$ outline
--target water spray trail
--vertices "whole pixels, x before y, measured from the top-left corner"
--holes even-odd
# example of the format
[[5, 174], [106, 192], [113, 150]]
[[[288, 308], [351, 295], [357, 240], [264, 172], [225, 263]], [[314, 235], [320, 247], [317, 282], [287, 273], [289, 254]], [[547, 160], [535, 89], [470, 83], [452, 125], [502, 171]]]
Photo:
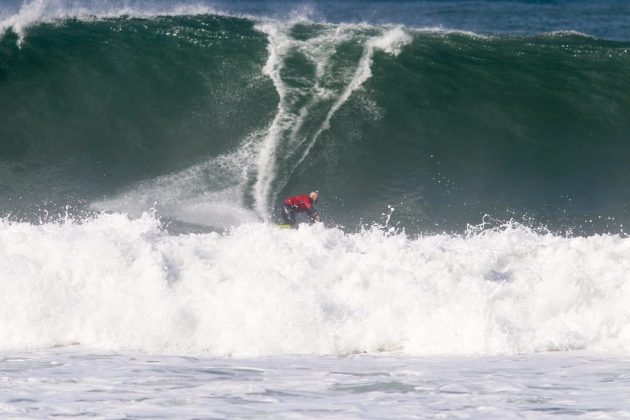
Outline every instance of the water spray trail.
[[[331, 119], [340, 108], [363, 83], [371, 77], [371, 68], [374, 51], [378, 49], [394, 55], [398, 54], [401, 48], [410, 41], [410, 37], [399, 26], [376, 36], [363, 34], [361, 27], [348, 25], [325, 30], [323, 34], [307, 40], [294, 40], [287, 34], [291, 27], [266, 24], [257, 28], [268, 35], [269, 43], [268, 48], [269, 56], [263, 72], [271, 78], [279, 96], [278, 110], [265, 138], [261, 144], [257, 165], [257, 179], [254, 187], [255, 207], [258, 214], [266, 220], [270, 214], [269, 209], [293, 172], [301, 165], [322, 133], [329, 128]], [[363, 50], [351, 77], [341, 90], [337, 92], [325, 87], [323, 83], [331, 59], [339, 45], [359, 39], [363, 44]], [[284, 61], [290, 52], [298, 53], [315, 66], [314, 79], [310, 88], [290, 87], [283, 78]], [[308, 122], [314, 122], [317, 128], [313, 133], [303, 132]], [[314, 111], [323, 105], [327, 108], [321, 122], [316, 121], [321, 115]], [[281, 167], [291, 160], [295, 160], [288, 170], [282, 171]], [[304, 105], [298, 103], [303, 99]]]
[[271, 78], [279, 96], [278, 110], [266, 137], [262, 143], [259, 152], [257, 165], [258, 169], [258, 177], [254, 186], [255, 208], [259, 216], [267, 220], [270, 216], [268, 206], [270, 191], [274, 178], [274, 171], [276, 160], [276, 149], [287, 118], [286, 111], [286, 89], [280, 74], [284, 64], [280, 57], [288, 47], [287, 39], [281, 39], [279, 27], [268, 24], [260, 27], [263, 32], [267, 33], [269, 40], [268, 48], [269, 54], [267, 62], [262, 71]]
[[411, 38], [399, 28], [396, 28], [379, 37], [368, 40], [365, 44], [364, 50], [354, 75], [352, 79], [343, 92], [328, 112], [325, 119], [311, 139], [301, 157], [293, 167], [293, 170], [297, 169], [308, 155], [321, 133], [330, 128], [330, 120], [337, 111], [350, 97], [353, 92], [361, 87], [372, 75], [371, 70], [372, 60], [375, 48], [380, 48], [396, 55], [400, 52], [400, 48], [404, 45], [410, 42]]

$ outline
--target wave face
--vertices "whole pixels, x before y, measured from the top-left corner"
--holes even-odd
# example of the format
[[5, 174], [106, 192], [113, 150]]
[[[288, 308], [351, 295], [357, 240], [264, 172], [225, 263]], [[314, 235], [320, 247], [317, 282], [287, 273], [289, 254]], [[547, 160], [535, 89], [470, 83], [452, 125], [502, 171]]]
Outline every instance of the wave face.
[[17, 350], [76, 344], [95, 349], [132, 350], [160, 353], [253, 356], [300, 354], [340, 354], [388, 351], [406, 355], [451, 354], [509, 354], [578, 349], [615, 352], [630, 352], [630, 284], [628, 280], [630, 239], [615, 237], [563, 238], [515, 226], [459, 237], [440, 235], [413, 239], [375, 229], [350, 235], [320, 226], [304, 226], [297, 231], [280, 230], [265, 224], [244, 225], [229, 234], [165, 235], [157, 220], [148, 215], [134, 220], [115, 213], [86, 222], [40, 225], [3, 222], [0, 226], [0, 328], [3, 338], [0, 351]]
[[320, 189], [327, 221], [350, 228], [378, 220], [393, 205], [395, 222], [409, 231], [461, 231], [487, 214], [500, 220], [530, 218], [551, 228], [583, 232], [619, 231], [628, 218], [627, 180], [630, 122], [630, 43], [602, 40], [572, 32], [521, 36], [481, 36], [460, 32], [355, 24], [284, 23], [204, 14], [151, 17], [108, 16], [25, 21], [5, 19], [5, 34], [0, 41], [0, 109], [6, 123], [0, 126], [2, 212], [31, 220], [41, 218], [42, 210], [55, 212], [66, 207], [121, 211], [137, 215], [154, 206], [168, 219], [184, 223], [219, 227], [272, 218], [283, 195]]
[[486, 214], [501, 220], [528, 217], [550, 227], [583, 232], [619, 230], [628, 218], [627, 175], [630, 96], [630, 43], [597, 39], [575, 33], [488, 37], [458, 32], [412, 30], [402, 27], [299, 22], [291, 24], [209, 15], [144, 18], [114, 17], [36, 23], [26, 29], [8, 29], [0, 42], [1, 111], [7, 122], [0, 127], [3, 211], [30, 220], [41, 216], [40, 207], [50, 211], [70, 205], [138, 214], [154, 205], [170, 220], [220, 227], [272, 217], [282, 196], [314, 189], [322, 191], [326, 220], [352, 228], [377, 219], [393, 205], [395, 222], [411, 231], [460, 231]]

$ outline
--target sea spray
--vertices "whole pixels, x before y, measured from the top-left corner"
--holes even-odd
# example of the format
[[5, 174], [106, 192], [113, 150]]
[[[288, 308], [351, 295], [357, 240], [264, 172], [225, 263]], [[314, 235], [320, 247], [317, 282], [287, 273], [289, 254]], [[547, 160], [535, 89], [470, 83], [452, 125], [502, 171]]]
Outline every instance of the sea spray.
[[3, 221], [0, 225], [0, 325], [2, 350], [17, 350], [75, 344], [111, 351], [130, 350], [164, 353], [251, 356], [299, 354], [336, 354], [390, 351], [408, 355], [447, 354], [508, 354], [577, 349], [630, 352], [629, 300], [630, 239], [609, 235], [573, 238], [538, 233], [517, 225], [479, 232], [466, 237], [445, 235], [412, 237], [372, 229], [349, 235], [337, 229], [303, 225], [296, 231], [281, 230], [267, 224], [246, 224], [226, 234], [210, 233], [169, 236], [161, 229], [159, 221], [148, 213], [135, 220], [120, 214], [103, 214], [91, 220], [36, 225]]
[[119, 194], [115, 197], [101, 200], [91, 203], [91, 207], [98, 210], [119, 211], [138, 218], [146, 209], [153, 208], [169, 219], [202, 226], [211, 226], [216, 229], [224, 229], [260, 220], [254, 211], [248, 209], [245, 200], [251, 169], [251, 163], [255, 158], [259, 140], [255, 134], [242, 142], [236, 151], [212, 158], [181, 171], [137, 183], [130, 189]]

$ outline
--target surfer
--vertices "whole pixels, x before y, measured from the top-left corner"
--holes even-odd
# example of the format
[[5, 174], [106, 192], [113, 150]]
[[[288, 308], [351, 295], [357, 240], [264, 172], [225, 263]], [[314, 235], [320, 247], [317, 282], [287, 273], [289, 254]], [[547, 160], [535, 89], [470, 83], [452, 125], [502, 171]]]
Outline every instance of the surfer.
[[320, 217], [314, 205], [318, 200], [318, 192], [312, 192], [308, 195], [299, 195], [290, 197], [283, 201], [282, 216], [285, 222], [293, 228], [297, 227], [296, 214], [303, 212], [307, 214], [310, 223], [316, 222], [320, 222]]

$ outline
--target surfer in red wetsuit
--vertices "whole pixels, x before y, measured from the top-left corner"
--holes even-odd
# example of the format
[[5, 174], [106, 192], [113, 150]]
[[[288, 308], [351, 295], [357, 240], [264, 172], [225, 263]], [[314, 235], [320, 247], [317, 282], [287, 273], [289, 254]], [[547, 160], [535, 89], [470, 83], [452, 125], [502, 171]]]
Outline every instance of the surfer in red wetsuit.
[[297, 227], [296, 214], [302, 212], [306, 213], [310, 222], [320, 221], [320, 217], [314, 205], [318, 200], [318, 192], [312, 192], [308, 195], [300, 195], [287, 198], [283, 203], [282, 216], [285, 222], [294, 228]]

